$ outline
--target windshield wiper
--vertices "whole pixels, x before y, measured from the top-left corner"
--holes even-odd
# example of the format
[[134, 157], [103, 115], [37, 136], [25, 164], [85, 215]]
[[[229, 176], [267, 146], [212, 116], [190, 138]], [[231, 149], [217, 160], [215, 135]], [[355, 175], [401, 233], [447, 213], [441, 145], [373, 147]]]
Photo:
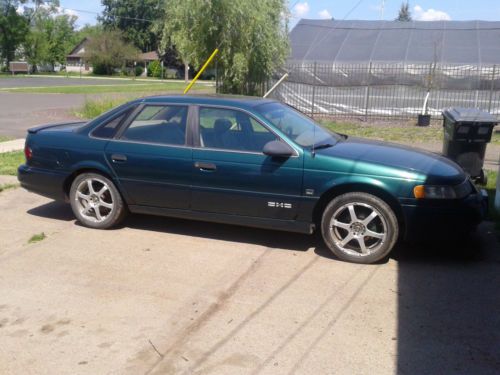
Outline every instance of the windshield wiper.
[[323, 149], [331, 147], [335, 146], [333, 145], [335, 144], [327, 143], [323, 143], [325, 144], [314, 145], [313, 148], [315, 150]]

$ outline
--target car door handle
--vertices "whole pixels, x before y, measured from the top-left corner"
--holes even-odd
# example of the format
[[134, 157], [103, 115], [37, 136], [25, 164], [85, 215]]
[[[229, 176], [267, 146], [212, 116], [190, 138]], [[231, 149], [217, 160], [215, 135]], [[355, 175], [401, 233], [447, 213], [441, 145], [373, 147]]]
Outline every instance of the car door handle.
[[195, 162], [194, 165], [197, 168], [202, 171], [215, 171], [216, 169], [216, 165], [212, 163], [199, 162]]
[[112, 154], [111, 158], [113, 162], [125, 162], [127, 161], [127, 157], [125, 155], [119, 154]]

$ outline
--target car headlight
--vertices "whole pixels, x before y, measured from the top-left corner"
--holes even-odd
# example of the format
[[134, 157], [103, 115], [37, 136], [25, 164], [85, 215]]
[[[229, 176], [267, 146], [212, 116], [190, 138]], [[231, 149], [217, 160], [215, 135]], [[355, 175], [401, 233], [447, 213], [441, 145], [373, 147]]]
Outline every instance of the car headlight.
[[454, 186], [446, 185], [419, 185], [414, 187], [413, 191], [415, 198], [420, 199], [457, 199], [464, 198], [472, 192], [472, 186], [471, 181], [467, 180], [462, 183], [458, 185]]

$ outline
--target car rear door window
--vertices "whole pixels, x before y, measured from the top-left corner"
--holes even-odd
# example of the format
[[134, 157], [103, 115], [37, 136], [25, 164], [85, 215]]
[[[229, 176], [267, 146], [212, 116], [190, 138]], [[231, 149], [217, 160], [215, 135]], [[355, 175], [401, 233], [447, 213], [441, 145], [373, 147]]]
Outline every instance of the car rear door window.
[[92, 136], [99, 138], [109, 139], [114, 137], [119, 127], [123, 122], [126, 117], [132, 112], [134, 108], [132, 108], [116, 116], [103, 125], [100, 126], [92, 132]]
[[139, 142], [164, 144], [167, 145], [184, 145], [186, 141], [186, 129], [188, 106], [166, 105], [146, 105], [138, 114], [121, 136], [121, 140], [127, 140]]
[[205, 148], [252, 152], [262, 152], [264, 145], [268, 142], [277, 139], [276, 135], [245, 112], [223, 108], [200, 108], [199, 121], [200, 145]]

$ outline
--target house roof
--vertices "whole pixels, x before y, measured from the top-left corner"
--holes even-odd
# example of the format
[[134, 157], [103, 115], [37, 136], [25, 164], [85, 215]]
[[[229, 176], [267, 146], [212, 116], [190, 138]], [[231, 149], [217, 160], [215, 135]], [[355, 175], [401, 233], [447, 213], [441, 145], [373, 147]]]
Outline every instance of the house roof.
[[157, 52], [155, 51], [150, 51], [152, 52], [148, 52], [140, 54], [138, 59], [141, 61], [154, 61], [159, 60], [159, 56]]
[[395, 21], [319, 20], [301, 19], [290, 33], [291, 45], [291, 54], [288, 61], [295, 63], [309, 62], [364, 63], [371, 61], [378, 62], [396, 62], [415, 63], [433, 61], [452, 64], [489, 65], [500, 64], [500, 22], [480, 21], [421, 21], [403, 22]]
[[85, 37], [75, 46], [67, 56], [67, 58], [81, 58], [82, 56], [83, 55], [77, 52], [80, 51], [82, 47], [90, 41], [90, 39], [89, 37]]

